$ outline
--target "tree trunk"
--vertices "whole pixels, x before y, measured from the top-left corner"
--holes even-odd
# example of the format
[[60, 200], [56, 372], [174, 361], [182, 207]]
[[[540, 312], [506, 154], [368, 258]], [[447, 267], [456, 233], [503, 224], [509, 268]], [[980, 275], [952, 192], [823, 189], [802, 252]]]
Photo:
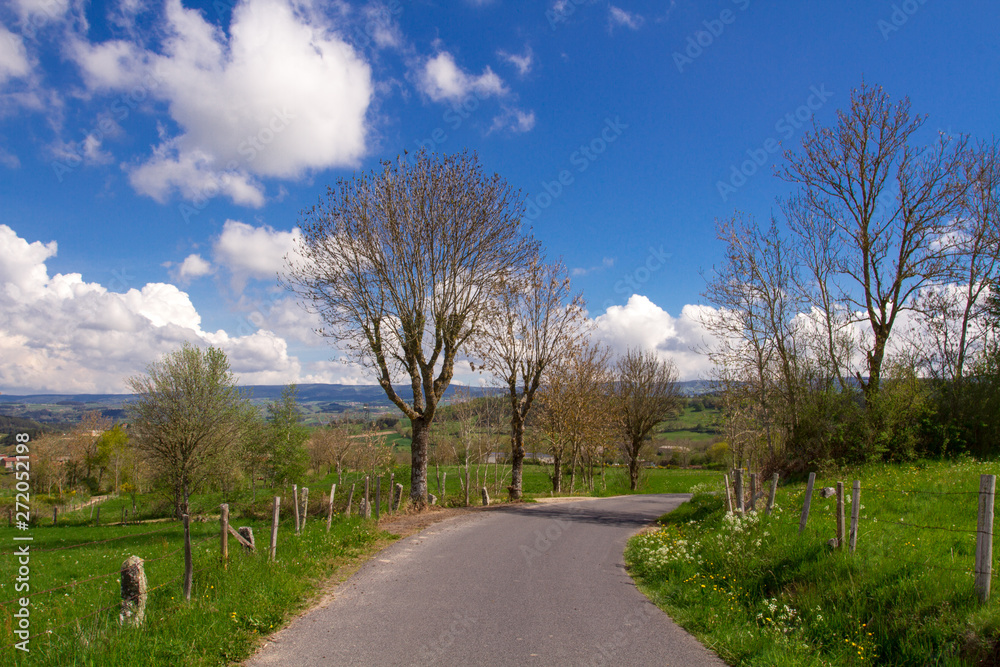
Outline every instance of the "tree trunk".
[[638, 490], [639, 474], [639, 462], [638, 457], [630, 457], [629, 465], [630, 481], [630, 487], [632, 491]]
[[412, 430], [411, 455], [411, 500], [418, 509], [426, 507], [428, 490], [427, 485], [427, 474], [429, 431], [429, 425], [423, 419], [411, 420]]
[[553, 455], [554, 470], [552, 479], [553, 485], [553, 493], [561, 493], [562, 459], [561, 455]]
[[511, 452], [512, 474], [510, 489], [510, 500], [521, 500], [523, 493], [523, 461], [525, 456], [525, 452], [523, 443], [524, 431], [524, 425], [523, 420], [519, 419], [516, 416], [511, 418]]

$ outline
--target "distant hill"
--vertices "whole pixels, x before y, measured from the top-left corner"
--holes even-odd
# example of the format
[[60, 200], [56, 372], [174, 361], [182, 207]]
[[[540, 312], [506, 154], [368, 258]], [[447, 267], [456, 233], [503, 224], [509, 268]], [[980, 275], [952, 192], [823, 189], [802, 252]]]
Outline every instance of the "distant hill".
[[[63, 430], [80, 421], [86, 412], [97, 410], [115, 422], [127, 419], [126, 404], [134, 396], [130, 394], [54, 394], [10, 395], [0, 394], [0, 417], [31, 420], [46, 428]], [[367, 407], [370, 413], [398, 412], [379, 385], [303, 384], [298, 386], [298, 400], [306, 424], [323, 424], [346, 413], [359, 413]], [[242, 387], [248, 394], [252, 403], [259, 406], [280, 397], [285, 385], [251, 385]], [[681, 394], [685, 396], [696, 396], [713, 390], [711, 383], [703, 381], [679, 382]], [[500, 389], [451, 385], [446, 393], [444, 402], [448, 403], [459, 389], [469, 390], [474, 397], [502, 391]], [[412, 399], [412, 389], [400, 385], [396, 390], [403, 399], [408, 401]]]

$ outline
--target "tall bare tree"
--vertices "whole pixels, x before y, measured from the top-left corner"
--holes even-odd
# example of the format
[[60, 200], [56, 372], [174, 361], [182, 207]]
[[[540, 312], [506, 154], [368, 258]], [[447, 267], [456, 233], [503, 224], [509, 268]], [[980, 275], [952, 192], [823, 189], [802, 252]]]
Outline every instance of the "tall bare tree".
[[552, 480], [554, 493], [562, 492], [563, 467], [568, 463], [573, 472], [588, 444], [607, 441], [614, 422], [610, 397], [612, 378], [609, 349], [598, 344], [581, 341], [552, 363], [547, 372], [539, 396], [540, 408], [538, 422], [554, 461]]
[[187, 513], [189, 497], [205, 479], [218, 472], [218, 463], [226, 459], [230, 449], [237, 446], [252, 413], [249, 405], [238, 389], [224, 352], [213, 347], [204, 350], [186, 344], [148, 367], [147, 374], [128, 378], [127, 383], [137, 397], [128, 406], [131, 424], [130, 435], [137, 448], [151, 464], [151, 468], [167, 482], [173, 492], [177, 516]]
[[856, 378], [869, 398], [877, 395], [887, 344], [901, 311], [914, 307], [914, 298], [924, 286], [938, 283], [947, 276], [952, 249], [943, 242], [951, 218], [959, 213], [968, 185], [962, 174], [968, 140], [941, 135], [935, 144], [925, 147], [914, 146], [915, 136], [926, 117], [911, 115], [908, 97], [894, 103], [881, 87], [864, 84], [852, 92], [850, 108], [839, 111], [834, 127], [816, 127], [804, 136], [801, 152], [785, 151], [787, 165], [779, 175], [800, 187], [793, 204], [807, 217], [822, 221], [814, 228], [832, 235], [823, 244], [836, 251], [834, 275], [848, 310], [867, 323], [864, 343], [867, 377], [856, 371]]
[[[345, 344], [355, 359], [372, 369], [387, 396], [412, 422], [411, 497], [418, 506], [426, 504], [429, 431], [439, 402], [453, 377], [455, 360], [479, 329], [491, 299], [513, 270], [531, 262], [538, 245], [522, 232], [523, 199], [498, 175], [486, 176], [475, 154], [429, 155], [421, 150], [412, 161], [384, 162], [380, 171], [359, 175], [330, 189], [326, 200], [306, 213], [297, 255], [288, 256], [288, 284], [327, 324], [319, 333]], [[408, 379], [412, 397], [408, 400], [392, 385], [400, 376]]]
[[991, 143], [980, 143], [970, 154], [964, 175], [970, 184], [961, 215], [953, 222], [948, 241], [954, 250], [954, 261], [949, 283], [925, 289], [920, 302], [921, 323], [929, 334], [929, 349], [925, 350], [925, 363], [932, 376], [949, 381], [956, 397], [963, 382], [966, 366], [972, 353], [983, 345], [987, 330], [986, 322], [987, 296], [1000, 268], [1000, 152], [1000, 145], [995, 141]]
[[[744, 419], [738, 432], [762, 434], [770, 459], [776, 458], [785, 434], [794, 429], [797, 412], [800, 353], [796, 318], [802, 305], [796, 290], [797, 283], [795, 250], [780, 231], [773, 217], [768, 228], [762, 229], [751, 218], [736, 216], [731, 219], [717, 222], [717, 238], [726, 244], [725, 260], [708, 283], [705, 296], [718, 309], [702, 322], [714, 336], [716, 345], [708, 351], [724, 388], [728, 392], [741, 395], [741, 400], [726, 401], [727, 405], [742, 406], [736, 413]], [[747, 410], [746, 397], [753, 396], [754, 409]], [[740, 442], [732, 442], [734, 452], [744, 452]], [[752, 424], [744, 420], [753, 416]]]
[[526, 421], [545, 372], [553, 361], [565, 355], [583, 337], [585, 315], [582, 295], [572, 296], [566, 268], [561, 262], [550, 264], [535, 261], [511, 276], [506, 286], [499, 291], [485, 321], [481, 345], [485, 365], [506, 387], [510, 408], [511, 481], [509, 489], [510, 499], [521, 499], [523, 491], [524, 430]]
[[630, 349], [617, 361], [614, 378], [615, 408], [622, 433], [622, 450], [628, 463], [631, 490], [638, 490], [641, 462], [641, 454], [646, 440], [656, 425], [665, 420], [676, 416], [681, 407], [677, 384], [678, 374], [676, 367], [671, 361], [661, 359], [652, 351]]

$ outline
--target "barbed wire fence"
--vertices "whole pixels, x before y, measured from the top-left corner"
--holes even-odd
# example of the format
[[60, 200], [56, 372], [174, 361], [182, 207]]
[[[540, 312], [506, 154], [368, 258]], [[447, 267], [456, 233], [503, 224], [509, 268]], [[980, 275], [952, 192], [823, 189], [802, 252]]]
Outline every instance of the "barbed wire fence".
[[[973, 576], [975, 592], [982, 603], [988, 601], [992, 582], [1000, 573], [993, 571], [993, 530], [996, 475], [980, 475], [980, 491], [938, 491], [918, 489], [900, 489], [874, 485], [863, 490], [867, 493], [898, 494], [902, 497], [926, 495], [977, 498], [976, 528], [929, 525], [900, 519], [878, 521], [878, 517], [861, 516], [861, 480], [853, 480], [850, 498], [844, 482], [837, 482], [835, 487], [824, 487], [820, 492], [823, 497], [836, 497], [836, 526], [834, 536], [827, 541], [828, 546], [836, 550], [847, 548], [850, 554], [855, 554], [861, 521], [880, 528], [901, 529], [912, 532], [928, 531], [953, 533], [976, 538], [975, 561], [965, 568], [946, 566], [929, 560], [911, 561], [896, 555], [895, 561], [925, 568]], [[749, 493], [746, 493], [745, 470], [735, 469], [724, 475], [724, 490], [727, 513], [740, 514], [763, 511], [767, 515], [772, 514], [779, 477], [776, 472], [771, 478], [769, 492], [761, 486], [758, 473], [749, 473]], [[816, 478], [816, 473], [810, 473], [803, 497], [799, 521], [799, 535], [807, 533], [824, 538], [822, 530], [809, 523]], [[846, 509], [849, 504], [851, 508], [850, 524], [847, 523]], [[758, 507], [765, 498], [764, 508]]]

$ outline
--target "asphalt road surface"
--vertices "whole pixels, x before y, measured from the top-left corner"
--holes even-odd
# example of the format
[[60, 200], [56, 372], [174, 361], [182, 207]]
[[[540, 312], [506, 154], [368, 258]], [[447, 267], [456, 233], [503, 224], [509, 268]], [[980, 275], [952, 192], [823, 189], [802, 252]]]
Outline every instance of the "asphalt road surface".
[[646, 666], [698, 667], [725, 664], [675, 624], [637, 590], [624, 568], [623, 551], [627, 538], [689, 497], [682, 494], [663, 494], [503, 507], [446, 520], [389, 547], [342, 584], [327, 604], [302, 616], [277, 634], [247, 665], [254, 667], [331, 665], [552, 666]]

